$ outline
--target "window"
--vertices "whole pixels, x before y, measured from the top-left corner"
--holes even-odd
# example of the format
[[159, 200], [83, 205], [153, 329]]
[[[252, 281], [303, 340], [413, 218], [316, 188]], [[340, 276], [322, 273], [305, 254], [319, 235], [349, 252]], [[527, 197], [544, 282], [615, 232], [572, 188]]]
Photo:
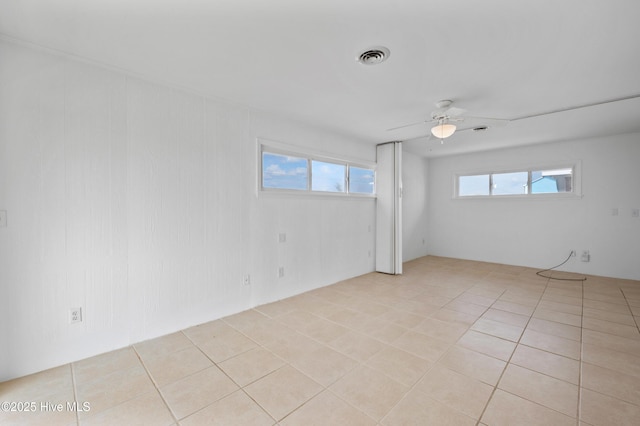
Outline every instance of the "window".
[[349, 161], [291, 151], [287, 147], [283, 147], [278, 144], [260, 144], [260, 191], [268, 191], [339, 194], [348, 195], [375, 196], [375, 165], [365, 165], [360, 162], [353, 164]]
[[531, 171], [531, 194], [554, 193], [572, 192], [572, 183], [573, 171], [570, 167], [563, 169], [547, 170]]
[[352, 166], [349, 169], [349, 193], [366, 194], [375, 194], [375, 174], [374, 170]]
[[475, 196], [490, 195], [490, 177], [487, 173], [487, 175], [481, 175], [459, 176], [458, 181], [458, 196]]
[[528, 172], [515, 172], [511, 173], [497, 173], [491, 175], [491, 195], [521, 195], [526, 194], [528, 185], [527, 186], [528, 178]]
[[262, 184], [264, 188], [271, 188], [295, 190], [308, 190], [308, 163], [306, 159], [302, 158], [271, 153], [263, 152], [262, 157]]
[[532, 168], [521, 170], [479, 174], [461, 174], [456, 176], [456, 197], [493, 196], [517, 196], [549, 194], [571, 194], [578, 195], [576, 184], [576, 173], [579, 167], [579, 162], [574, 165], [560, 167], [538, 168]]
[[312, 160], [312, 170], [311, 174], [312, 178], [312, 191], [335, 192], [346, 192], [346, 165]]

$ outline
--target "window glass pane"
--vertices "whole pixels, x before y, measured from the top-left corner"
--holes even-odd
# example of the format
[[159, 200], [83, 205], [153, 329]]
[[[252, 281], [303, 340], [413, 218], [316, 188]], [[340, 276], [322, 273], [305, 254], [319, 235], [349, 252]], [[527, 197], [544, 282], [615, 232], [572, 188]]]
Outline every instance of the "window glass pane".
[[346, 166], [338, 164], [324, 162], [312, 160], [312, 191], [339, 192], [345, 192], [345, 188]]
[[302, 158], [263, 152], [262, 157], [262, 184], [263, 188], [270, 188], [300, 190], [307, 190], [308, 186], [308, 164], [306, 159]]
[[459, 176], [458, 181], [459, 185], [458, 190], [458, 196], [466, 196], [489, 195], [489, 175], [474, 175], [472, 176]]
[[532, 182], [531, 184], [532, 194], [553, 193], [572, 192], [572, 168], [566, 168], [564, 169], [546, 170], [536, 171], [532, 171]]
[[375, 174], [374, 170], [355, 167], [351, 166], [349, 170], [349, 193], [374, 194]]
[[512, 173], [501, 173], [492, 175], [492, 195], [513, 195], [526, 194], [528, 187], [528, 172], [516, 172]]

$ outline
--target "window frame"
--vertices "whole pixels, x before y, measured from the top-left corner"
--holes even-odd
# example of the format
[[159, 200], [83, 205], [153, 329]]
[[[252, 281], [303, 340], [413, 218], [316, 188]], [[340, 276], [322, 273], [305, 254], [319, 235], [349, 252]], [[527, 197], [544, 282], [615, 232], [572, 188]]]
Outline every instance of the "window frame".
[[[581, 160], [570, 161], [530, 164], [518, 167], [497, 167], [482, 169], [475, 169], [472, 171], [465, 171], [455, 172], [453, 176], [453, 199], [463, 200], [470, 199], [511, 199], [578, 198], [582, 198], [581, 175]], [[532, 172], [550, 170], [558, 170], [561, 169], [572, 169], [572, 190], [567, 192], [547, 193], [532, 193]], [[523, 194], [493, 194], [493, 175], [497, 174], [514, 173], [522, 173], [524, 172], [528, 173], [527, 184], [527, 191]], [[483, 175], [489, 175], [489, 195], [460, 195], [460, 186], [459, 188], [460, 177], [467, 176], [480, 176]]]
[[[290, 145], [260, 138], [257, 138], [257, 195], [267, 195], [278, 194], [282, 195], [311, 196], [347, 197], [356, 198], [376, 198], [376, 183], [377, 175], [376, 171], [377, 163], [356, 159], [340, 158], [329, 154], [306, 150]], [[263, 156], [264, 152], [277, 155], [288, 156], [307, 160], [307, 189], [300, 189], [272, 188], [263, 186]], [[345, 167], [344, 186], [344, 191], [327, 191], [313, 190], [313, 180], [312, 161], [340, 165]], [[371, 170], [373, 174], [373, 193], [350, 192], [350, 170], [352, 166], [360, 169]]]

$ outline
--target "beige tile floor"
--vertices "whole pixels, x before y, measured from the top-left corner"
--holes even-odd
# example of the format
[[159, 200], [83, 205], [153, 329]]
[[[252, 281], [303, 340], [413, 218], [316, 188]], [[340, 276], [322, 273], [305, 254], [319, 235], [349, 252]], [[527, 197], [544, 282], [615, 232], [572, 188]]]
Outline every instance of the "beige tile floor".
[[[67, 425], [387, 425], [640, 425], [640, 282], [597, 277], [580, 282], [550, 280], [538, 277], [533, 269], [428, 256], [406, 264], [402, 277], [372, 273], [126, 348], [0, 384], [0, 401], [37, 401], [37, 411], [29, 413], [0, 412], [0, 424]], [[91, 410], [66, 410], [68, 401], [88, 402]], [[61, 412], [42, 410], [42, 402], [66, 405]]]

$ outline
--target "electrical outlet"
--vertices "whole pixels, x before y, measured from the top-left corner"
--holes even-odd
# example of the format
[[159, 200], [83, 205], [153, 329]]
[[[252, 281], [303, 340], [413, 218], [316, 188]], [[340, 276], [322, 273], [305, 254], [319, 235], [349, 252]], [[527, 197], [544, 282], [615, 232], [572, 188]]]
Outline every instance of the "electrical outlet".
[[81, 306], [76, 308], [71, 308], [69, 311], [69, 322], [70, 324], [82, 322], [82, 310]]
[[250, 274], [249, 276], [248, 274], [243, 276], [243, 285], [245, 286], [249, 286], [251, 284], [250, 281]]
[[588, 250], [584, 250], [583, 252], [582, 250], [581, 261], [584, 262], [589, 262], [590, 260], [590, 254]]
[[3, 227], [7, 227], [7, 211], [5, 210], [0, 210], [0, 228]]
[[280, 278], [284, 277], [284, 267], [279, 267], [278, 270], [278, 277]]
[[285, 243], [287, 239], [286, 237], [286, 233], [279, 233], [278, 241], [281, 243]]

